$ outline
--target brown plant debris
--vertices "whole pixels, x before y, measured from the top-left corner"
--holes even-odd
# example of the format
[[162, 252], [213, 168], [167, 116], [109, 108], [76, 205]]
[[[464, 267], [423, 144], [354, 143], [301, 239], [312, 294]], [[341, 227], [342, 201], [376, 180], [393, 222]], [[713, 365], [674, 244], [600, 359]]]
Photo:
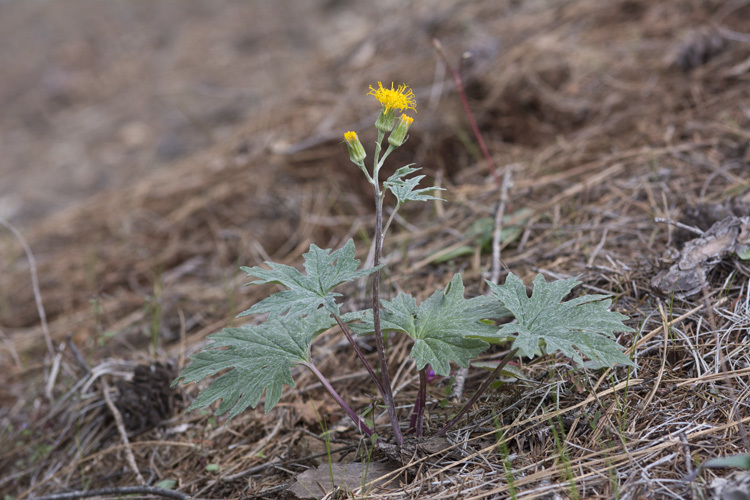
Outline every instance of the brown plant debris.
[[652, 280], [652, 285], [664, 294], [673, 294], [677, 297], [682, 298], [697, 294], [706, 286], [708, 273], [725, 258], [750, 245], [750, 217], [740, 217], [730, 216], [712, 225], [710, 229], [701, 236], [687, 242], [684, 247], [673, 260], [677, 261], [669, 269], [659, 272]]
[[352, 462], [348, 463], [333, 462], [322, 464], [296, 475], [294, 484], [289, 488], [289, 492], [297, 498], [302, 499], [318, 499], [333, 493], [337, 495], [352, 493], [356, 490], [361, 490], [361, 494], [383, 493], [383, 490], [394, 490], [387, 487], [387, 483], [393, 483], [397, 486], [399, 481], [393, 481], [398, 477], [393, 473], [399, 469], [391, 465], [377, 462], [369, 463]]

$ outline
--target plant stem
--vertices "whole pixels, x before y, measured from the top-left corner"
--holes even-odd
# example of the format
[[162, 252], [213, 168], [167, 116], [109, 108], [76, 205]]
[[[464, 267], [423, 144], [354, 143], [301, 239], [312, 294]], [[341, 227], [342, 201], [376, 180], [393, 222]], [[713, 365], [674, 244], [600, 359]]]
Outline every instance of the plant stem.
[[410, 428], [415, 430], [416, 437], [421, 437], [423, 429], [423, 420], [426, 403], [426, 394], [427, 378], [426, 373], [427, 365], [421, 370], [419, 370], [420, 383], [414, 410], [412, 416]]
[[485, 381], [466, 405], [460, 410], [458, 414], [454, 417], [442, 428], [436, 433], [434, 437], [438, 437], [442, 435], [452, 428], [474, 404], [490, 385], [494, 379], [515, 355], [518, 351], [518, 348], [514, 348], [509, 351], [491, 374]]
[[338, 315], [333, 315], [336, 321], [359, 358], [365, 367], [369, 375], [376, 385], [382, 397], [385, 398], [384, 394], [385, 392], [381, 381], [370, 364], [365, 357], [360, 347], [356, 343], [349, 329], [342, 321]]
[[366, 425], [356, 412], [355, 413], [331, 385], [324, 375], [310, 362], [308, 363], [304, 363], [313, 373], [319, 380], [324, 387], [334, 399], [355, 423], [362, 433], [363, 431], [368, 437], [372, 437], [374, 433], [373, 429]]
[[[402, 446], [403, 439], [394, 403], [383, 339], [383, 334], [380, 321], [380, 283], [381, 271], [377, 270], [374, 275], [372, 296], [373, 306], [373, 316], [374, 332], [379, 361], [384, 402], [387, 408], [397, 446]], [[382, 212], [383, 200], [380, 189], [379, 178], [379, 170], [382, 164], [380, 159], [381, 143], [386, 133], [379, 130], [374, 159], [373, 180], [373, 185], [376, 213], [374, 238], [375, 242], [374, 267], [379, 266], [382, 250], [383, 228]], [[389, 147], [383, 159], [393, 149]]]
[[[380, 171], [379, 170], [382, 166], [385, 161], [386, 158], [397, 148], [393, 147], [395, 146], [389, 145], [387, 149], [383, 155], [378, 161], [376, 168], [376, 173]], [[375, 177], [376, 181], [379, 177]]]
[[[375, 241], [373, 240], [368, 253], [364, 266], [365, 268], [369, 268], [373, 267], [375, 248]], [[384, 239], [391, 224], [395, 217], [401, 205], [396, 205], [390, 215], [384, 227], [383, 232], [383, 239]]]

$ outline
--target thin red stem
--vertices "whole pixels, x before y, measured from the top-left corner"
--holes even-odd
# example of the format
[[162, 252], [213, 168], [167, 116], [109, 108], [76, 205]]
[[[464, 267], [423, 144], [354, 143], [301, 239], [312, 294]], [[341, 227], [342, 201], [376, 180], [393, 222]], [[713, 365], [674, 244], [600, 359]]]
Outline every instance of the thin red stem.
[[427, 365], [421, 370], [419, 370], [419, 375], [420, 383], [413, 415], [412, 416], [411, 427], [415, 429], [415, 433], [416, 437], [421, 437], [423, 430], [423, 421], [426, 404], [426, 395], [427, 377], [426, 373]]
[[518, 351], [518, 347], [509, 351], [492, 373], [485, 381], [466, 405], [460, 410], [458, 414], [454, 417], [442, 428], [436, 433], [434, 437], [438, 437], [442, 435], [453, 427], [474, 404], [479, 398], [489, 387], [495, 378], [504, 367], [508, 364]]
[[355, 423], [360, 430], [365, 433], [368, 437], [372, 437], [375, 431], [368, 426], [367, 426], [357, 413], [353, 411], [332, 386], [324, 375], [311, 363], [304, 364], [308, 367], [319, 380], [323, 386], [347, 414]]
[[450, 72], [455, 86], [460, 98], [464, 110], [469, 120], [470, 125], [479, 145], [486, 162], [499, 188], [501, 185], [501, 180], [497, 172], [497, 169], [487, 147], [472, 111], [469, 105], [461, 76], [448, 61], [447, 57], [444, 52], [438, 39], [433, 39], [433, 44], [436, 50]]
[[339, 316], [335, 315], [333, 316], [346, 337], [350, 344], [354, 349], [361, 362], [362, 362], [371, 378], [376, 385], [382, 397], [385, 398], [384, 394], [385, 392], [381, 381], [370, 364], [365, 357], [360, 347], [356, 343], [349, 329], [342, 321]]

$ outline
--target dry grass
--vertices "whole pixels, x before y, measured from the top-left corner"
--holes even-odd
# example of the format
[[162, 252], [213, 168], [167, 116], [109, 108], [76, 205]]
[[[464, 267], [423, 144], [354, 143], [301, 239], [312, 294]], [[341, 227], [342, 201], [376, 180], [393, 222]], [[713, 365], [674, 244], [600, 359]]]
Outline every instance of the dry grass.
[[[363, 92], [376, 74], [395, 75], [417, 88], [420, 109], [411, 137], [392, 165], [415, 160], [446, 189], [447, 203], [412, 208], [395, 226], [386, 250], [390, 276], [383, 283], [424, 297], [461, 270], [470, 293], [480, 293], [491, 258], [467, 232], [473, 222], [492, 215], [500, 193], [485, 166], [478, 161], [456, 98], [436, 63], [429, 39], [437, 35], [451, 55], [472, 48], [475, 56], [465, 70], [473, 108], [498, 165], [515, 169], [507, 213], [528, 209], [519, 237], [502, 247], [502, 264], [528, 281], [538, 271], [552, 277], [581, 276], [582, 291], [614, 294], [616, 309], [630, 316], [637, 333], [619, 338], [637, 360], [638, 369], [590, 372], [573, 369], [567, 359], [551, 356], [520, 364], [526, 380], [502, 384], [482, 399], [458, 430], [448, 434], [454, 449], [413, 457], [386, 493], [370, 492], [368, 498], [509, 498], [650, 498], [707, 498], [711, 481], [729, 470], [704, 470], [692, 483], [684, 480], [708, 458], [750, 452], [747, 434], [750, 306], [747, 264], [729, 259], [713, 270], [701, 294], [682, 300], [658, 294], [649, 281], [663, 267], [662, 252], [680, 246], [687, 236], [653, 217], [679, 220], [703, 206], [722, 206], [738, 215], [750, 215], [748, 44], [736, 32], [750, 19], [750, 5], [714, 1], [670, 2], [581, 0], [522, 4], [488, 1], [417, 3], [403, 12], [410, 22], [382, 23], [310, 78], [309, 90], [331, 84], [322, 73], [348, 75], [334, 92], [304, 92], [242, 126], [235, 141], [156, 172], [129, 188], [101, 196], [30, 227], [25, 234], [38, 258], [42, 292], [56, 352], [46, 353], [23, 252], [10, 237], [0, 249], [0, 362], [5, 369], [0, 412], [0, 490], [19, 500], [65, 491], [137, 484], [139, 473], [149, 486], [173, 478], [179, 491], [198, 498], [274, 498], [294, 473], [326, 460], [312, 403], [334, 431], [333, 449], [350, 454], [363, 443], [307, 372], [296, 375], [297, 385], [269, 415], [250, 410], [227, 425], [209, 414], [181, 412], [198, 390], [170, 391], [169, 378], [211, 333], [232, 322], [234, 314], [258, 300], [269, 289], [242, 288], [236, 265], [255, 265], [269, 259], [295, 264], [312, 241], [324, 248], [367, 233], [371, 225], [368, 194], [339, 144], [340, 131], [373, 118], [351, 114], [364, 106]], [[365, 376], [338, 335], [331, 333], [315, 346], [317, 365], [359, 409], [371, 403]], [[397, 401], [407, 416], [418, 380], [407, 358], [409, 344], [397, 339], [389, 350]], [[428, 426], [434, 432], [455, 407], [441, 408], [447, 380], [431, 385]], [[157, 362], [163, 376], [125, 381], [137, 368]], [[438, 264], [434, 254], [465, 245], [470, 254]], [[469, 392], [479, 385], [483, 374], [472, 371], [466, 384]]]

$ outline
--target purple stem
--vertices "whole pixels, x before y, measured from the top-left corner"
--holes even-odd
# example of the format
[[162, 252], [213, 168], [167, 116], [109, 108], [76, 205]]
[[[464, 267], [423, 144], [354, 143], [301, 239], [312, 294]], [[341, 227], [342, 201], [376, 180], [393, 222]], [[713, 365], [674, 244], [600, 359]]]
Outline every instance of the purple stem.
[[452, 428], [474, 404], [492, 383], [494, 379], [504, 367], [508, 364], [518, 351], [518, 348], [514, 348], [508, 352], [496, 368], [480, 387], [471, 399], [459, 412], [456, 416], [451, 419], [447, 424], [436, 433], [434, 437], [439, 437]]
[[[374, 332], [379, 361], [384, 401], [386, 405], [396, 442], [399, 447], [403, 444], [403, 439], [394, 402], [383, 340], [383, 335], [380, 318], [380, 283], [381, 271], [377, 270], [374, 274], [372, 295], [373, 307], [373, 318]], [[384, 134], [380, 131], [376, 147], [373, 188], [376, 205], [374, 267], [379, 266], [382, 250], [383, 231], [382, 208], [382, 199], [379, 182], [379, 164], [380, 146]]]
[[384, 395], [385, 391], [381, 381], [376, 374], [370, 363], [366, 359], [364, 354], [359, 346], [355, 341], [349, 329], [342, 321], [339, 316], [335, 315], [333, 316], [346, 337], [350, 344], [354, 349], [357, 355], [365, 367], [371, 378], [376, 385], [382, 397], [385, 399]]
[[324, 387], [334, 399], [354, 422], [360, 430], [365, 433], [368, 437], [372, 437], [374, 433], [373, 429], [366, 425], [356, 412], [354, 412], [331, 385], [324, 375], [310, 362], [305, 364], [316, 376]]
[[426, 394], [427, 378], [426, 371], [428, 364], [423, 369], [419, 370], [420, 383], [417, 398], [411, 420], [410, 428], [415, 430], [416, 437], [421, 437], [423, 429], [423, 420], [426, 404]]

